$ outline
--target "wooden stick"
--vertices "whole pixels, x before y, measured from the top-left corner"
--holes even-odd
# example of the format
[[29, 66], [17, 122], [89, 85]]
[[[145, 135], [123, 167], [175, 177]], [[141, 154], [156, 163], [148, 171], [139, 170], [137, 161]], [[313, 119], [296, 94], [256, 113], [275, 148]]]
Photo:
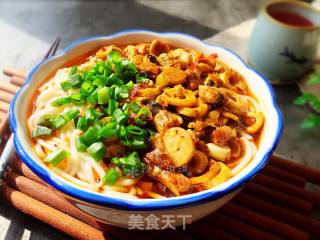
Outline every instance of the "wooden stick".
[[250, 224], [266, 230], [286, 239], [295, 240], [307, 240], [310, 238], [309, 234], [305, 232], [271, 218], [255, 212], [247, 208], [236, 205], [232, 203], [228, 203], [220, 209], [221, 212], [228, 215], [238, 219], [249, 223]]
[[[50, 188], [38, 182], [36, 182], [9, 170], [5, 180], [8, 185], [31, 197], [36, 199], [54, 208], [55, 209], [67, 214], [97, 229], [109, 232], [116, 236], [124, 239], [128, 239], [132, 232], [127, 230], [114, 227], [101, 223], [94, 218], [90, 216], [82, 211], [78, 209], [71, 204], [65, 199], [61, 197], [55, 192]], [[148, 239], [140, 231], [134, 234], [140, 238], [138, 239]], [[22, 167], [23, 166], [27, 167], [23, 163]]]
[[0, 85], [0, 90], [2, 90], [8, 92], [13, 93], [15, 94], [19, 89], [19, 87], [15, 85], [8, 83], [2, 82], [1, 80]]
[[8, 76], [14, 76], [19, 77], [25, 79], [27, 76], [27, 72], [23, 70], [14, 68], [12, 67], [6, 67], [5, 69], [4, 67], [3, 73]]
[[13, 170], [14, 171], [20, 174], [33, 181], [41, 184], [46, 186], [47, 185], [46, 182], [45, 182], [35, 174], [20, 160], [18, 156], [14, 157], [15, 158], [10, 159], [9, 165]]
[[5, 118], [0, 122], [0, 135], [4, 134], [4, 132], [8, 129], [9, 123], [9, 115], [7, 114]]
[[246, 194], [242, 193], [237, 195], [233, 200], [234, 203], [239, 204], [245, 207], [249, 208], [253, 211], [255, 211], [265, 215], [296, 227], [300, 229], [311, 233], [320, 238], [320, 221], [288, 210], [279, 206], [272, 204], [268, 202]]
[[320, 170], [299, 164], [282, 158], [277, 156], [273, 156], [270, 160], [271, 165], [287, 171], [296, 174], [305, 178], [309, 181], [318, 184], [320, 184]]
[[202, 239], [218, 239], [239, 240], [241, 239], [227, 232], [223, 231], [219, 229], [214, 226], [210, 226], [209, 224], [205, 223], [202, 221], [197, 221], [187, 226], [186, 229], [187, 232], [193, 235], [197, 238]]
[[238, 236], [242, 239], [255, 240], [259, 239], [260, 240], [280, 240], [281, 238], [263, 230], [259, 229], [230, 217], [226, 216], [223, 215], [217, 212], [216, 212], [203, 219], [210, 225], [212, 225], [224, 231], [229, 232]]
[[8, 112], [10, 104], [6, 102], [2, 101], [0, 101], [0, 111]]
[[300, 199], [288, 194], [260, 185], [259, 185], [255, 183], [250, 183], [246, 185], [246, 187], [241, 191], [246, 193], [264, 200], [274, 203], [283, 207], [300, 213], [305, 215], [309, 215], [311, 213], [312, 209], [312, 203]]
[[11, 94], [5, 91], [0, 90], [0, 101], [4, 101], [5, 102], [10, 103], [11, 100], [13, 96], [13, 94]]
[[292, 173], [278, 168], [273, 166], [267, 165], [262, 171], [262, 173], [269, 176], [286, 182], [298, 187], [302, 187], [304, 188], [306, 184], [306, 178], [293, 174]]
[[276, 190], [296, 197], [312, 203], [316, 206], [320, 206], [320, 192], [315, 192], [303, 189], [304, 188], [296, 187], [294, 186], [285, 182], [270, 177], [262, 174], [258, 174], [254, 179], [254, 182], [259, 184]]
[[25, 78], [18, 77], [16, 76], [12, 76], [10, 80], [10, 84], [11, 83], [18, 86], [22, 86], [25, 81]]
[[43, 203], [30, 197], [25, 194], [18, 191], [4, 184], [2, 188], [2, 193], [4, 198], [12, 205], [17, 209], [42, 221], [63, 232], [77, 239], [88, 240], [102, 240], [109, 239], [104, 233], [86, 224]]

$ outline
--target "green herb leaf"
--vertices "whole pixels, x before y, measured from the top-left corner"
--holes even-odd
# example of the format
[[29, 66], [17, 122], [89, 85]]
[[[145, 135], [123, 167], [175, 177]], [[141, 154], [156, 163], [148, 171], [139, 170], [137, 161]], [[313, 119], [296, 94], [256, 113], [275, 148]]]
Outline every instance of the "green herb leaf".
[[306, 129], [315, 127], [319, 125], [320, 125], [320, 116], [314, 115], [310, 115], [301, 125], [301, 127]]
[[146, 167], [144, 163], [142, 163], [137, 152], [132, 152], [132, 153], [125, 157], [121, 158], [114, 158], [110, 161], [113, 163], [117, 166], [121, 167], [123, 172], [126, 176], [137, 177], [141, 176], [144, 172], [146, 169]]
[[311, 85], [320, 84], [320, 71], [313, 73], [310, 77], [307, 83]]

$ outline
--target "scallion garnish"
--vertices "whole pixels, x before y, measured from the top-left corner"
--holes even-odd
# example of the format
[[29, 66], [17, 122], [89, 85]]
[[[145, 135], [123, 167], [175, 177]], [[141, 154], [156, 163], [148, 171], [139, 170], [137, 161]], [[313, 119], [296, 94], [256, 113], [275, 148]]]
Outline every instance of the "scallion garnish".
[[82, 131], [86, 131], [88, 127], [87, 119], [84, 117], [79, 117], [78, 121], [77, 122], [77, 129], [81, 130]]
[[52, 106], [56, 107], [71, 103], [71, 99], [70, 97], [66, 97], [64, 98], [60, 98], [56, 100], [51, 103]]
[[81, 112], [77, 109], [73, 109], [69, 110], [64, 113], [63, 112], [63, 117], [68, 121], [74, 120], [80, 113]]
[[70, 153], [62, 149], [57, 149], [59, 150], [56, 150], [48, 155], [44, 160], [44, 161], [49, 163], [53, 165], [53, 166], [57, 166], [60, 162], [70, 156]]
[[79, 137], [76, 141], [76, 147], [78, 152], [85, 152], [87, 150], [87, 146], [84, 144], [80, 138]]
[[121, 158], [112, 158], [111, 162], [115, 164], [117, 166], [121, 168], [125, 176], [137, 177], [141, 176], [144, 172], [146, 168], [145, 164], [142, 162], [141, 161], [139, 156], [137, 152], [133, 152], [128, 155], [128, 156]]
[[52, 132], [52, 129], [42, 126], [37, 126], [36, 129], [35, 128], [32, 132], [32, 137], [34, 138], [44, 136], [51, 136]]
[[120, 176], [120, 175], [116, 170], [115, 168], [109, 168], [102, 180], [104, 184], [113, 185], [117, 180]]
[[102, 142], [96, 142], [92, 144], [88, 147], [87, 151], [96, 161], [100, 161], [104, 156], [106, 153], [106, 148]]
[[52, 117], [49, 121], [51, 126], [56, 129], [61, 129], [67, 122], [67, 120], [62, 116], [56, 116]]
[[120, 124], [124, 124], [127, 120], [128, 118], [121, 109], [116, 109], [113, 113], [112, 115], [116, 122], [116, 123]]
[[90, 127], [89, 127], [87, 131], [81, 136], [80, 137], [81, 141], [88, 146], [89, 146], [94, 143], [98, 141], [99, 140], [98, 129], [94, 126]]
[[98, 104], [105, 104], [109, 102], [109, 88], [107, 87], [103, 87], [99, 89], [97, 93], [98, 99]]

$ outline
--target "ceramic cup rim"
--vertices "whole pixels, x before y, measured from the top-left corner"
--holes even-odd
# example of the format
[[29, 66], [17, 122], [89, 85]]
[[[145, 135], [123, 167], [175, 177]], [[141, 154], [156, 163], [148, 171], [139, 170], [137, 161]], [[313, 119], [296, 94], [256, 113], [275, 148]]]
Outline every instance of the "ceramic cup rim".
[[290, 29], [295, 30], [305, 30], [309, 31], [318, 30], [320, 29], [320, 23], [313, 24], [312, 26], [295, 26], [288, 24], [282, 22], [272, 17], [268, 11], [268, 8], [273, 5], [284, 3], [291, 4], [301, 8], [307, 9], [307, 10], [315, 12], [315, 13], [320, 15], [320, 11], [309, 4], [304, 2], [293, 0], [271, 0], [263, 5], [261, 12], [270, 20], [274, 23], [281, 26], [281, 27]]

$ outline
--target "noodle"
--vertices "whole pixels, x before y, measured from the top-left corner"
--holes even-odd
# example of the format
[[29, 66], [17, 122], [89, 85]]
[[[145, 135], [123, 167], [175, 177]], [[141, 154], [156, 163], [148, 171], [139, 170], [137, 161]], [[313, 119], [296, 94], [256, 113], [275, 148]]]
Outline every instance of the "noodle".
[[150, 42], [119, 47], [112, 45], [99, 49], [94, 56], [89, 56], [81, 65], [59, 69], [54, 76], [38, 88], [39, 93], [34, 100], [33, 110], [27, 121], [30, 133], [34, 141], [34, 150], [37, 156], [54, 172], [66, 180], [88, 190], [111, 196], [126, 198], [153, 198], [157, 199], [188, 194], [213, 187], [224, 182], [241, 171], [248, 165], [257, 152], [257, 141], [264, 123], [264, 118], [259, 101], [251, 95], [244, 78], [237, 72], [221, 61], [216, 54], [207, 55], [192, 49], [174, 48], [157, 40]]

